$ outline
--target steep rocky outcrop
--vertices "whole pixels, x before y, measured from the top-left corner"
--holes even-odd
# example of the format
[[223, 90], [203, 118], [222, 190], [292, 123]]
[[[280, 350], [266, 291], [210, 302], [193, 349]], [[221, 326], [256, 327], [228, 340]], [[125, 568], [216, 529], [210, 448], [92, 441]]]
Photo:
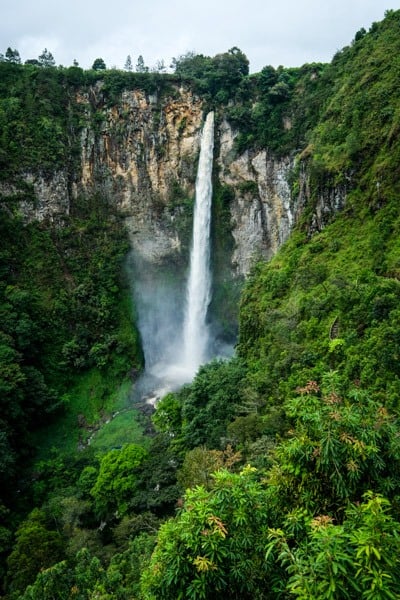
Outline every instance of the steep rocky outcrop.
[[0, 182], [0, 194], [5, 197], [18, 199], [19, 210], [27, 221], [37, 220], [41, 221], [45, 219], [52, 221], [69, 214], [72, 196], [76, 196], [76, 185], [71, 191], [67, 170], [54, 172], [51, 176], [46, 177], [42, 174], [34, 173], [26, 173], [19, 177], [16, 182]]
[[[199, 145], [204, 112], [202, 102], [187, 89], [176, 90], [176, 96], [159, 98], [137, 91], [123, 92], [120, 105], [104, 110], [104, 117], [97, 135], [90, 126], [90, 111], [101, 105], [101, 88], [94, 94], [81, 97], [80, 101], [86, 105], [88, 124], [82, 132], [82, 189], [87, 191], [100, 186], [127, 216], [133, 246], [139, 253], [156, 262], [181, 251], [181, 240], [178, 223], [183, 209], [174, 196], [178, 188], [186, 197], [193, 198]], [[232, 187], [234, 199], [230, 206], [232, 230], [235, 246], [232, 258], [233, 271], [238, 275], [246, 274], [255, 258], [262, 256], [269, 259], [287, 238], [294, 222], [294, 214], [299, 211], [291, 200], [288, 175], [293, 165], [290, 158], [277, 160], [266, 151], [250, 152], [237, 156], [234, 149], [235, 132], [224, 118], [219, 118], [216, 130], [218, 140], [216, 161], [219, 183]]]
[[268, 258], [275, 254], [280, 245], [287, 239], [294, 221], [295, 205], [292, 201], [288, 179], [289, 172], [293, 166], [291, 158], [277, 160], [265, 150], [254, 152], [247, 151], [236, 158], [233, 145], [235, 134], [225, 119], [220, 127], [220, 153], [218, 160], [220, 167], [220, 178], [222, 182], [233, 187], [234, 197], [231, 208], [233, 226], [232, 233], [236, 243], [232, 261], [239, 274], [246, 274], [255, 258], [262, 256]]

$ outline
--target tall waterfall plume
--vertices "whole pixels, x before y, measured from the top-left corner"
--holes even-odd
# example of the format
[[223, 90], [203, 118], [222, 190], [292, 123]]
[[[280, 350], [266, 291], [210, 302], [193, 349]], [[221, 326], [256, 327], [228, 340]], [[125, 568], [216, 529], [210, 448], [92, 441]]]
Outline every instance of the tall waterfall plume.
[[135, 287], [134, 291], [138, 317], [138, 322], [145, 358], [145, 372], [135, 387], [135, 396], [139, 398], [145, 397], [152, 403], [167, 393], [191, 381], [201, 365], [211, 359], [214, 350], [210, 332], [207, 322], [207, 312], [211, 297], [210, 240], [213, 153], [214, 143], [214, 112], [209, 112], [203, 127], [197, 176], [189, 272], [186, 285], [185, 301], [181, 302], [185, 290], [178, 291], [174, 286], [175, 282], [166, 273], [145, 262], [141, 264], [140, 257], [133, 256]]
[[203, 129], [200, 154], [196, 184], [196, 193], [193, 224], [193, 232], [189, 275], [186, 296], [186, 302], [183, 331], [183, 348], [182, 365], [192, 377], [196, 372], [199, 366], [207, 360], [207, 352], [209, 344], [209, 330], [206, 322], [207, 312], [211, 296], [210, 241], [211, 206], [212, 196], [212, 176], [214, 137], [214, 113], [210, 112], [207, 116]]

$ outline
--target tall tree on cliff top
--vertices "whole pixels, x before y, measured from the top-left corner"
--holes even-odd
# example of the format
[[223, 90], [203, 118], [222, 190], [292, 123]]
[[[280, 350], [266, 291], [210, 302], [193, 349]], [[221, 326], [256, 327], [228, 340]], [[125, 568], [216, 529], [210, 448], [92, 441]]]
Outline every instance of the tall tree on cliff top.
[[19, 54], [18, 50], [8, 47], [6, 51], [5, 57], [6, 61], [17, 64], [20, 64], [21, 62], [20, 54]]
[[106, 70], [106, 65], [103, 59], [101, 58], [96, 58], [93, 63], [92, 68], [92, 69], [97, 71], [100, 70]]
[[131, 72], [133, 68], [132, 66], [132, 62], [131, 57], [132, 56], [128, 55], [125, 62], [124, 67], [125, 70], [129, 72]]
[[40, 65], [44, 67], [51, 67], [55, 66], [55, 60], [51, 52], [46, 49], [48, 48], [45, 48], [40, 56], [38, 57]]
[[136, 68], [136, 72], [142, 73], [144, 72], [148, 72], [149, 68], [146, 66], [145, 65], [144, 60], [142, 55], [139, 55], [137, 61]]

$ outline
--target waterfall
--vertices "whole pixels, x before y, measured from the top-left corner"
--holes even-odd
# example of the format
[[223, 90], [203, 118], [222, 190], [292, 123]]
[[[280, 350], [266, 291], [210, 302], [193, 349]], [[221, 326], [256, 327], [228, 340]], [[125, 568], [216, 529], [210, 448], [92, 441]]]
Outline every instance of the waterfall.
[[207, 360], [207, 352], [209, 341], [209, 333], [206, 321], [208, 307], [211, 296], [210, 247], [210, 233], [212, 186], [213, 149], [214, 145], [214, 113], [210, 112], [207, 116], [203, 129], [196, 184], [196, 192], [193, 223], [193, 232], [189, 275], [186, 294], [186, 301], [183, 332], [183, 353], [182, 360], [183, 366], [191, 376], [195, 374], [199, 366]]
[[189, 272], [187, 281], [185, 302], [179, 301], [175, 290], [168, 285], [168, 275], [164, 276], [163, 272], [154, 273], [154, 267], [139, 264], [139, 257], [135, 259], [135, 293], [139, 328], [141, 333], [146, 366], [145, 372], [135, 387], [135, 395], [139, 398], [146, 397], [148, 402], [154, 403], [158, 398], [192, 380], [199, 367], [211, 358], [211, 337], [206, 320], [211, 293], [210, 248], [210, 235], [214, 133], [214, 113], [210, 112], [206, 118], [202, 133], [199, 162], [196, 183], [192, 241]]

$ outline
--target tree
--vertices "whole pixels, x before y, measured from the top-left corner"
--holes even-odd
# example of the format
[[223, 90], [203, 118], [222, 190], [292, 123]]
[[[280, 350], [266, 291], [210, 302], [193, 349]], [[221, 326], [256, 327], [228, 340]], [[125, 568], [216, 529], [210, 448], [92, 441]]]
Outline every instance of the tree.
[[291, 437], [277, 447], [276, 452], [277, 463], [270, 473], [270, 482], [278, 489], [281, 496], [287, 498], [287, 507], [294, 503], [316, 513], [326, 513], [340, 521], [343, 509], [349, 502], [360, 501], [363, 493], [372, 489], [392, 499], [400, 492], [400, 447], [398, 441], [398, 421], [387, 409], [363, 391], [355, 388], [344, 397], [338, 392], [337, 374], [333, 372], [324, 377], [321, 389], [314, 380], [298, 390], [300, 396], [285, 403], [287, 415], [295, 420]]
[[155, 66], [152, 70], [155, 72], [160, 73], [165, 73], [166, 71], [166, 67], [165, 63], [163, 59], [159, 60], [158, 59]]
[[148, 70], [150, 69], [146, 66], [145, 65], [144, 60], [142, 55], [139, 55], [137, 61], [136, 68], [136, 72], [142, 73], [150, 71]]
[[55, 65], [55, 60], [51, 52], [46, 49], [48, 48], [45, 48], [40, 56], [38, 57], [40, 65], [44, 67], [54, 67]]
[[180, 435], [182, 424], [182, 404], [176, 394], [172, 393], [168, 393], [157, 403], [155, 412], [152, 416], [152, 421], [157, 431], [168, 434], [170, 437], [175, 438]]
[[19, 596], [20, 600], [44, 600], [65, 599], [75, 598], [77, 600], [86, 600], [90, 598], [102, 598], [102, 600], [111, 600], [112, 596], [105, 593], [106, 577], [106, 573], [98, 558], [91, 555], [88, 549], [84, 548], [77, 553], [73, 561], [69, 562], [65, 561], [60, 562], [51, 567], [41, 571], [38, 575], [33, 585], [28, 586], [23, 596]]
[[266, 573], [263, 569], [268, 520], [268, 507], [266, 500], [264, 482], [260, 481], [255, 468], [247, 467], [239, 474], [232, 474], [224, 470], [216, 473], [213, 489], [207, 491], [202, 485], [187, 492], [184, 507], [176, 518], [165, 523], [159, 530], [158, 542], [149, 567], [143, 572], [142, 587], [145, 600], [210, 599], [228, 597], [235, 600], [253, 600], [261, 597], [258, 591], [267, 587]]
[[356, 34], [354, 40], [356, 42], [360, 40], [364, 37], [365, 37], [366, 33], [367, 33], [364, 27], [362, 27]]
[[101, 58], [96, 58], [93, 63], [92, 68], [93, 70], [97, 71], [102, 70], [106, 70], [106, 65], [103, 59]]
[[232, 470], [235, 464], [239, 463], [242, 458], [240, 452], [234, 452], [229, 444], [224, 451], [214, 450], [208, 450], [204, 447], [199, 447], [187, 452], [182, 465], [178, 472], [177, 478], [179, 483], [183, 490], [201, 485], [210, 490], [214, 483], [213, 473], [223, 468], [228, 470]]
[[392, 600], [400, 595], [400, 559], [397, 551], [400, 538], [400, 525], [390, 514], [391, 505], [386, 499], [379, 495], [367, 492], [362, 503], [348, 507], [343, 524], [337, 524], [327, 515], [319, 515], [314, 518], [305, 516], [305, 532], [295, 540], [293, 534], [293, 513], [291, 517], [292, 523], [287, 519], [284, 529], [270, 529], [270, 541], [267, 547], [266, 557], [273, 569], [278, 573], [277, 564], [281, 563], [285, 570], [281, 572], [280, 590], [285, 587], [289, 594], [302, 600], [311, 598], [329, 600], [347, 599], [352, 600]]
[[263, 67], [259, 75], [260, 89], [264, 92], [268, 92], [271, 87], [277, 83], [278, 75], [274, 67], [270, 65], [266, 65], [268, 66]]
[[190, 51], [185, 54], [172, 58], [172, 62], [170, 66], [176, 74], [179, 74], [189, 76], [195, 76], [199, 74], [200, 69], [206, 65], [206, 60], [208, 63], [211, 59], [202, 55], [199, 55], [192, 51]]
[[182, 414], [183, 418], [183, 433], [187, 447], [192, 448], [206, 444], [208, 448], [221, 448], [223, 444], [223, 438], [226, 438], [226, 428], [228, 424], [236, 415], [242, 401], [245, 371], [239, 360], [234, 359], [229, 361], [215, 360], [206, 365], [202, 366], [191, 385], [181, 391], [183, 402]]
[[170, 437], [166, 434], [158, 434], [152, 439], [149, 451], [148, 456], [141, 466], [138, 474], [137, 483], [137, 492], [130, 498], [131, 506], [136, 510], [150, 510], [160, 515], [167, 513], [171, 513], [180, 494], [176, 481], [176, 470], [179, 463], [179, 458], [174, 450], [174, 446], [170, 442]]
[[114, 554], [106, 572], [98, 557], [92, 555], [87, 548], [83, 548], [70, 560], [65, 560], [41, 571], [33, 584], [28, 586], [23, 595], [18, 595], [18, 600], [106, 600], [139, 598], [140, 591], [139, 586], [140, 574], [144, 566], [148, 564], [154, 545], [153, 537], [146, 534], [141, 534], [129, 543], [128, 549], [121, 553]]
[[[150, 535], [147, 533], [142, 533], [129, 542], [129, 546], [124, 552], [114, 555], [107, 570], [108, 589], [112, 590], [111, 598], [124, 600], [127, 599], [137, 599], [142, 598], [140, 591], [140, 577], [145, 567], [148, 566], [155, 543], [154, 535]], [[100, 595], [99, 600], [103, 598]]]
[[7, 577], [9, 590], [13, 592], [16, 591], [23, 591], [27, 585], [33, 582], [38, 572], [63, 559], [63, 548], [62, 537], [58, 532], [49, 530], [46, 525], [46, 519], [43, 513], [38, 509], [34, 509], [27, 519], [21, 524], [16, 533], [16, 543], [12, 552], [7, 560], [8, 566], [8, 572]]
[[136, 488], [137, 480], [137, 475], [136, 470], [143, 462], [148, 455], [145, 449], [135, 444], [126, 444], [120, 449], [114, 449], [105, 454], [100, 461], [100, 469], [95, 484], [91, 490], [91, 494], [95, 501], [95, 508], [98, 515], [102, 518], [106, 518], [116, 512], [122, 516], [127, 510], [131, 499]]
[[129, 54], [127, 57], [124, 65], [124, 69], [129, 72], [131, 72], [133, 68], [132, 63], [131, 57]]
[[6, 61], [17, 64], [21, 64], [21, 60], [19, 52], [15, 48], [14, 50], [9, 47], [8, 47], [6, 51], [5, 57]]
[[226, 100], [235, 92], [242, 79], [248, 75], [249, 66], [249, 62], [247, 58], [238, 48], [234, 47], [227, 52], [219, 54], [212, 58], [201, 54], [197, 55], [191, 52], [173, 59], [171, 67], [175, 69], [175, 73], [191, 79], [199, 90], [204, 93], [207, 92], [215, 96], [219, 93], [219, 98]]
[[182, 466], [178, 474], [178, 482], [184, 490], [200, 485], [208, 489], [212, 488], [213, 479], [212, 474], [223, 466], [223, 452], [216, 450], [208, 450], [204, 447], [198, 447], [186, 453]]

